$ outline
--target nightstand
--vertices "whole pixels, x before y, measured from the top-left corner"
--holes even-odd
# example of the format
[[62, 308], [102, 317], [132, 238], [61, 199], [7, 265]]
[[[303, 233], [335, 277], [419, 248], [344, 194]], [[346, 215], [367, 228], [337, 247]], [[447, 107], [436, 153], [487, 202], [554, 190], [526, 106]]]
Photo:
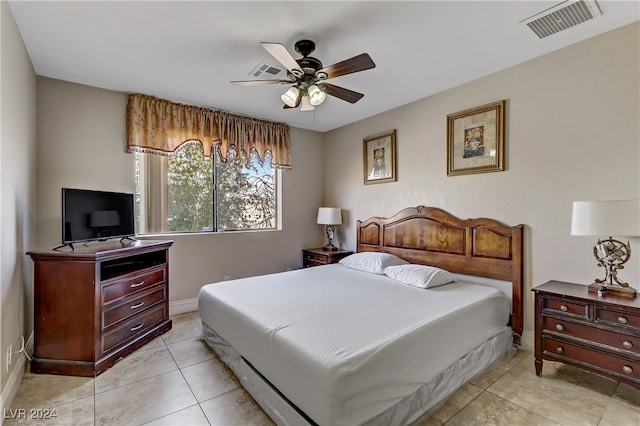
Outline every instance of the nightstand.
[[543, 360], [558, 361], [594, 372], [628, 384], [640, 390], [640, 298], [631, 299], [613, 296], [601, 296], [588, 292], [588, 286], [556, 281], [550, 281], [532, 289], [535, 294], [535, 367], [537, 376], [541, 376]]
[[303, 257], [303, 267], [305, 268], [336, 263], [346, 256], [353, 254], [353, 252], [339, 249], [335, 250], [326, 250], [321, 248], [302, 249]]

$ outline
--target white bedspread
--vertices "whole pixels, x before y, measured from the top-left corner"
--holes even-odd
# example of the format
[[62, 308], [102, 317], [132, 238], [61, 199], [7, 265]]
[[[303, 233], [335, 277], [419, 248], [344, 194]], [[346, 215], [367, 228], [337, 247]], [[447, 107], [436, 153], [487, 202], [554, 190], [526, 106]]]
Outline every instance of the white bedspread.
[[360, 272], [336, 264], [289, 272], [210, 284], [202, 288], [198, 299], [201, 320], [228, 342], [289, 399], [317, 423], [323, 425], [360, 424], [388, 408], [426, 383], [458, 359], [491, 337], [505, 330], [509, 315], [509, 303], [500, 290], [480, 285], [456, 283], [425, 290], [399, 283], [386, 276]]

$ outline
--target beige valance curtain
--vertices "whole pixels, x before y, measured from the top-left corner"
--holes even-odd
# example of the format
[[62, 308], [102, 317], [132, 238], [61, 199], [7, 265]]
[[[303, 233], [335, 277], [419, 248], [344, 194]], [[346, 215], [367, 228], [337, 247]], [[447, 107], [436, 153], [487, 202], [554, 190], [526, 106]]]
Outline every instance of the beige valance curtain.
[[129, 96], [126, 113], [127, 129], [127, 152], [137, 151], [168, 155], [186, 142], [196, 140], [202, 144], [204, 155], [209, 156], [217, 151], [222, 159], [226, 159], [230, 149], [248, 155], [254, 150], [262, 161], [265, 155], [270, 151], [272, 167], [291, 169], [290, 136], [289, 125], [251, 118], [216, 110], [175, 103], [145, 95], [134, 94]]

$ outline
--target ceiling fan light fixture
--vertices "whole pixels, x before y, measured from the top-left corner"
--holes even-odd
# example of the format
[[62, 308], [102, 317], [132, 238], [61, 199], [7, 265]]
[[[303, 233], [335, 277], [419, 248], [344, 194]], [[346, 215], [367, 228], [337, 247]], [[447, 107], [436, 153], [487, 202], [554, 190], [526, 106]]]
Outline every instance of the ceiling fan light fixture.
[[315, 84], [309, 87], [307, 91], [309, 99], [311, 105], [316, 106], [321, 104], [325, 101], [327, 94]]
[[303, 95], [301, 99], [301, 102], [300, 111], [310, 111], [315, 109], [315, 106], [311, 104], [310, 99], [308, 95]]
[[296, 87], [290, 87], [286, 92], [281, 95], [281, 99], [283, 103], [290, 107], [294, 107], [297, 105], [299, 97], [300, 97], [300, 92], [298, 88]]

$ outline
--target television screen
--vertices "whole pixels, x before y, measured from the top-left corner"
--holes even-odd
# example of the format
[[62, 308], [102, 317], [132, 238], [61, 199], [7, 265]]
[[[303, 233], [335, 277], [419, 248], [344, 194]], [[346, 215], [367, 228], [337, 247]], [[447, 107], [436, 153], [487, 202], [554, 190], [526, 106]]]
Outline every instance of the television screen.
[[66, 188], [62, 188], [62, 244], [94, 240], [102, 240], [127, 237], [135, 235], [134, 200], [134, 194], [124, 193]]

